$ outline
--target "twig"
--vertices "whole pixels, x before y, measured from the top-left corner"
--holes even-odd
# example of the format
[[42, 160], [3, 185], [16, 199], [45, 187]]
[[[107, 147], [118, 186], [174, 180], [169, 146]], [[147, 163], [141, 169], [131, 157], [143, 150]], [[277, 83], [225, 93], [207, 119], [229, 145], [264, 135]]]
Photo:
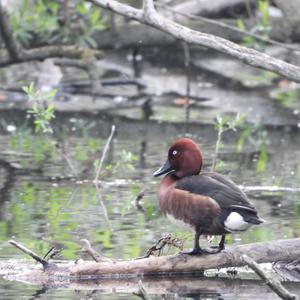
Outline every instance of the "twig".
[[113, 262], [113, 260], [106, 257], [100, 253], [93, 249], [90, 243], [87, 239], [82, 239], [81, 241], [83, 245], [83, 249], [97, 262]]
[[144, 214], [146, 213], [144, 212], [146, 212], [144, 208], [141, 204], [140, 201], [144, 196], [144, 191], [142, 191], [144, 190], [140, 191], [137, 195], [135, 199], [135, 205], [138, 211], [139, 211]]
[[104, 214], [104, 217], [111, 232], [112, 231], [113, 231], [111, 224], [106, 207], [103, 201], [103, 197], [98, 181], [94, 181], [95, 187], [96, 187], [97, 195], [98, 199]]
[[63, 144], [57, 143], [56, 146], [57, 148], [61, 150], [62, 151], [60, 151], [63, 158], [64, 158], [68, 165], [73, 175], [77, 180], [78, 178], [78, 173], [72, 161], [65, 148], [65, 145]]
[[287, 300], [295, 300], [297, 299], [296, 295], [293, 294], [288, 291], [280, 282], [280, 281], [273, 277], [269, 274], [265, 273], [259, 264], [257, 263], [251, 258], [245, 254], [241, 257], [247, 265], [267, 284], [280, 298]]
[[262, 191], [275, 192], [287, 192], [298, 193], [300, 192], [300, 188], [298, 187], [289, 187], [271, 186], [246, 186], [240, 185], [242, 186], [238, 186], [243, 190], [249, 192], [258, 192]]
[[112, 125], [110, 136], [108, 138], [106, 143], [101, 157], [100, 162], [97, 167], [96, 169], [96, 173], [94, 181], [97, 182], [99, 178], [100, 174], [105, 158], [106, 154], [108, 150], [113, 137], [115, 132], [115, 125]]
[[115, 131], [115, 125], [112, 125], [111, 131], [110, 135], [107, 140], [104, 148], [102, 154], [100, 161], [96, 169], [96, 173], [95, 177], [94, 182], [96, 188], [99, 201], [101, 206], [103, 210], [104, 216], [106, 220], [110, 230], [112, 231], [112, 227], [108, 216], [107, 210], [103, 201], [103, 198], [101, 190], [99, 184], [99, 178], [100, 174], [105, 158], [106, 154], [108, 150], [114, 135]]
[[284, 44], [275, 40], [260, 36], [260, 35], [244, 30], [242, 30], [237, 27], [232, 26], [223, 22], [207, 18], [202, 16], [198, 16], [191, 14], [181, 12], [174, 9], [164, 4], [158, 3], [155, 4], [155, 5], [162, 8], [175, 14], [180, 15], [192, 20], [200, 21], [200, 22], [214, 25], [237, 32], [245, 36], [249, 36], [253, 37], [258, 40], [262, 41], [266, 43], [276, 45], [286, 49], [291, 50], [296, 52], [300, 52], [300, 49], [290, 45]]
[[157, 241], [153, 246], [149, 248], [144, 256], [137, 258], [140, 259], [147, 258], [154, 254], [154, 252], [158, 251], [158, 255], [159, 257], [162, 251], [167, 245], [172, 246], [181, 250], [183, 249], [183, 240], [176, 238], [172, 238], [171, 234], [166, 234]]
[[[150, 9], [146, 10], [147, 14], [142, 10], [133, 8], [127, 5], [114, 0], [85, 0], [99, 6], [109, 9], [119, 14], [136, 20], [157, 29], [185, 42], [206, 47], [227, 54], [240, 60], [249, 65], [276, 73], [286, 77], [288, 79], [300, 82], [300, 68], [296, 66], [270, 56], [266, 54], [250, 48], [244, 47], [220, 37], [196, 31], [169, 20], [159, 14], [154, 10]], [[146, 0], [149, 8], [149, 2], [153, 2], [153, 0]]]
[[134, 293], [133, 294], [140, 297], [141, 298], [145, 300], [151, 300], [151, 299], [144, 287], [141, 280], [139, 280], [138, 283], [138, 292]]
[[48, 255], [54, 250], [55, 250], [55, 247], [51, 247], [44, 256], [44, 257], [42, 258], [46, 260]]
[[183, 42], [184, 58], [184, 63], [186, 74], [186, 102], [184, 108], [185, 106], [185, 117], [186, 115], [185, 124], [185, 132], [186, 134], [189, 130], [190, 114], [190, 83], [191, 79], [190, 68], [190, 54], [189, 45], [185, 42]]
[[19, 249], [23, 252], [30, 256], [35, 260], [43, 265], [43, 267], [45, 270], [48, 266], [49, 268], [49, 262], [43, 258], [41, 257], [37, 254], [19, 243], [13, 240], [10, 240], [9, 243]]
[[211, 172], [214, 172], [215, 170], [216, 165], [219, 151], [220, 146], [222, 137], [222, 134], [225, 132], [223, 128], [220, 126], [218, 129], [218, 133], [217, 140], [215, 146], [214, 156], [213, 159], [211, 167]]

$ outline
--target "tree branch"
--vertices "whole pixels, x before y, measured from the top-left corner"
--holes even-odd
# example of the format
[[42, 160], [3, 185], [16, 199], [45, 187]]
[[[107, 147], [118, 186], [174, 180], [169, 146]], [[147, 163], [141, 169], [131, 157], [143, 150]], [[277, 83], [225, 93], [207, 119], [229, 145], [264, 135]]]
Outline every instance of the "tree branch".
[[242, 30], [237, 27], [234, 26], [214, 19], [210, 19], [206, 17], [196, 15], [182, 12], [175, 9], [164, 4], [156, 3], [156, 6], [171, 12], [176, 15], [178, 15], [187, 18], [191, 20], [198, 21], [203, 24], [204, 23], [215, 25], [221, 28], [228, 29], [234, 32], [236, 32], [243, 35], [244, 36], [250, 36], [255, 38], [256, 39], [266, 43], [276, 45], [282, 48], [283, 48], [297, 52], [300, 52], [300, 49], [292, 45], [286, 44], [276, 41], [276, 40], [264, 37], [258, 34], [256, 34], [246, 30]]
[[82, 239], [81, 241], [83, 245], [83, 249], [97, 262], [113, 262], [113, 260], [106, 257], [100, 253], [93, 249], [90, 243], [87, 239]]
[[265, 273], [259, 264], [255, 262], [252, 258], [245, 254], [241, 256], [243, 257], [242, 258], [249, 267], [254, 270], [257, 275], [281, 298], [287, 300], [295, 300], [297, 299], [296, 295], [290, 293], [280, 282], [280, 281], [274, 278], [269, 274]]
[[49, 262], [41, 257], [37, 254], [31, 250], [25, 247], [17, 242], [13, 240], [10, 240], [9, 243], [19, 249], [23, 252], [32, 257], [33, 259], [42, 264], [45, 269], [49, 266]]
[[[62, 46], [58, 45], [52, 46], [48, 46], [30, 49], [24, 49], [13, 36], [13, 32], [9, 21], [9, 17], [7, 13], [3, 8], [0, 1], [0, 33], [3, 40], [5, 44], [7, 51], [0, 50], [0, 67], [2, 67], [13, 64], [18, 63], [31, 61], [36, 60], [43, 60], [49, 58], [55, 57], [59, 58], [64, 57], [76, 59], [82, 58], [87, 50], [85, 50], [79, 49], [73, 46]], [[94, 55], [98, 58], [102, 57], [102, 52], [95, 50], [89, 50], [87, 51], [92, 51]]]
[[0, 3], [0, 33], [3, 40], [6, 46], [9, 55], [12, 60], [17, 61], [19, 60], [19, 54], [20, 56], [22, 50], [20, 44], [14, 39], [12, 30], [9, 23], [9, 17], [7, 13], [2, 7], [1, 1]]
[[268, 55], [249, 48], [240, 46], [223, 38], [208, 34], [192, 30], [167, 19], [160, 15], [154, 10], [149, 10], [146, 18], [142, 10], [133, 8], [127, 5], [122, 4], [114, 0], [86, 0], [89, 2], [101, 7], [109, 9], [124, 16], [129, 17], [138, 21], [167, 33], [176, 38], [184, 41], [188, 43], [203, 46], [227, 54], [240, 60], [249, 65], [279, 74], [291, 80], [300, 82], [300, 68], [294, 65], [285, 62], [279, 59], [274, 58]]

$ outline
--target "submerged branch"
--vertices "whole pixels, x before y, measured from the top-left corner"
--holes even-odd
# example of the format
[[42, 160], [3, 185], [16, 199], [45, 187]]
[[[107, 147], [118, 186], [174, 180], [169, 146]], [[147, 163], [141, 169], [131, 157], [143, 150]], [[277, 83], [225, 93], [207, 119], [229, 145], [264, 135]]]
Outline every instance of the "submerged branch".
[[252, 258], [245, 254], [241, 256], [243, 257], [242, 258], [245, 262], [251, 269], [255, 271], [255, 272], [272, 290], [281, 298], [287, 300], [295, 300], [297, 299], [296, 295], [290, 293], [280, 282], [280, 281], [275, 278], [271, 275], [264, 272], [262, 268]]
[[81, 241], [83, 245], [83, 249], [97, 262], [113, 262], [113, 260], [106, 257], [100, 253], [93, 249], [90, 243], [87, 239], [82, 239]]
[[138, 292], [134, 293], [132, 293], [140, 297], [145, 300], [151, 300], [151, 299], [143, 285], [141, 280], [139, 280], [138, 283]]

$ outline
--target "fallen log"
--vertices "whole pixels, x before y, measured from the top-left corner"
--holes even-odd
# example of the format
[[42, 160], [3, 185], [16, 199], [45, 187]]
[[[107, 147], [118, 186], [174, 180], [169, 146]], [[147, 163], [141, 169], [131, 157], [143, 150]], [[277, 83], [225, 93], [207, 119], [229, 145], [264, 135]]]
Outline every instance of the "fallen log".
[[220, 253], [197, 256], [192, 256], [184, 254], [179, 254], [159, 257], [153, 256], [147, 258], [128, 260], [120, 260], [97, 262], [86, 261], [79, 263], [68, 263], [58, 264], [50, 263], [43, 268], [34, 270], [27, 274], [26, 277], [37, 277], [46, 281], [51, 280], [56, 280], [59, 278], [75, 278], [79, 279], [100, 278], [118, 279], [121, 278], [132, 278], [142, 276], [161, 276], [197, 274], [209, 269], [216, 269], [230, 267], [240, 267], [246, 265], [241, 255], [246, 254], [259, 263], [270, 263], [278, 261], [289, 261], [297, 259], [300, 255], [300, 238], [290, 239], [249, 244], [229, 247]]

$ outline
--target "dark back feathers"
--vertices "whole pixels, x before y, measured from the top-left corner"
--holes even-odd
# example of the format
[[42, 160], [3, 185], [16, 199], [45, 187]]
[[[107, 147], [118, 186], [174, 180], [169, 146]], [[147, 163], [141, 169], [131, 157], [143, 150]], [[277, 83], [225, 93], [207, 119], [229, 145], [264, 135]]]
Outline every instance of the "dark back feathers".
[[240, 190], [240, 188], [229, 179], [224, 176], [217, 173], [201, 173], [203, 174], [183, 178], [177, 181], [175, 188], [188, 191], [191, 193], [207, 196], [213, 199], [218, 203], [221, 208], [225, 208], [237, 210], [245, 210], [252, 213], [256, 214], [257, 212], [253, 206], [249, 201], [245, 193]]

